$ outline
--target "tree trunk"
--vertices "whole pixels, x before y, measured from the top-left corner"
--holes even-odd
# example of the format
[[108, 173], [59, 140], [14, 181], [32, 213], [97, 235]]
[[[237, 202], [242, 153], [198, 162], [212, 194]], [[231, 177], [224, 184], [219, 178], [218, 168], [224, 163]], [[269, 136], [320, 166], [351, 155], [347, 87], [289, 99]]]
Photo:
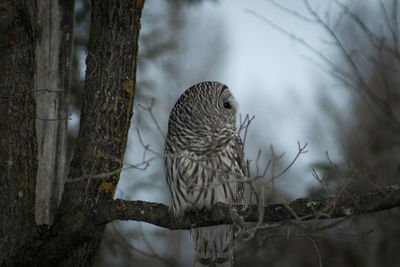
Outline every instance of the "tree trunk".
[[[0, 205], [2, 212], [0, 249], [2, 266], [88, 266], [92, 264], [102, 239], [105, 223], [100, 213], [104, 204], [112, 200], [119, 180], [119, 174], [122, 166], [133, 109], [133, 105], [136, 83], [136, 64], [141, 12], [144, 4], [142, 0], [99, 1], [92, 0], [92, 18], [87, 61], [87, 69], [79, 133], [64, 193], [51, 228], [35, 226], [35, 186], [37, 174], [36, 112], [34, 88], [36, 28], [37, 36], [41, 33], [35, 24], [37, 11], [35, 1], [24, 3], [12, 1], [0, 3], [1, 35], [1, 62], [10, 63], [1, 65], [1, 101], [0, 110], [6, 117], [0, 117], [2, 141], [0, 147], [1, 163]], [[68, 83], [68, 79], [64, 79], [68, 63], [61, 61], [56, 71], [61, 73], [57, 83], [39, 84], [36, 88], [47, 93], [46, 101], [53, 97], [46, 89], [67, 88], [59, 83]], [[47, 132], [51, 133], [52, 143], [48, 146], [53, 156], [63, 151], [57, 140], [63, 141], [62, 126], [53, 126], [40, 137], [48, 141]], [[60, 116], [60, 106], [52, 105], [52, 115]], [[51, 171], [58, 170], [56, 165], [63, 161], [55, 160]], [[59, 57], [62, 50], [48, 55]], [[57, 199], [57, 194], [52, 194], [49, 198]], [[71, 6], [59, 0], [60, 5]], [[54, 69], [46, 75], [53, 76]], [[62, 39], [68, 37], [61, 32]], [[41, 39], [41, 46], [47, 39]], [[56, 121], [65, 123], [57, 117]], [[56, 183], [52, 182], [54, 186], [60, 188]], [[62, 100], [52, 98], [57, 102]]]
[[35, 1], [18, 1], [8, 0], [0, 3], [0, 113], [0, 135], [1, 139], [0, 146], [0, 208], [1, 212], [0, 225], [0, 262], [10, 254], [13, 250], [22, 245], [25, 240], [35, 231], [34, 209], [35, 197], [35, 187], [37, 168], [37, 145], [35, 125], [35, 103], [34, 86], [35, 58], [35, 20], [36, 12]]
[[44, 224], [51, 225], [56, 211], [61, 198], [66, 178], [68, 103], [68, 94], [70, 82], [70, 73], [72, 45], [74, 1], [67, 0], [59, 1], [37, 0], [38, 13], [37, 18], [36, 60], [37, 64], [35, 85], [36, 89], [36, 128], [38, 139], [38, 169], [36, 187], [35, 219], [37, 224]]
[[[101, 209], [102, 203], [106, 202], [113, 198], [119, 179], [119, 174], [122, 167], [130, 123], [133, 112], [133, 103], [136, 85], [136, 62], [138, 50], [138, 41], [140, 26], [140, 19], [144, 1], [123, 0], [119, 1], [102, 1], [92, 0], [92, 7], [91, 28], [88, 47], [87, 66], [79, 132], [68, 179], [57, 219], [58, 227], [68, 227], [74, 224], [77, 216], [91, 216], [95, 210]], [[97, 229], [93, 229], [95, 233], [92, 239], [73, 250], [66, 260], [65, 265], [91, 265], [101, 242], [104, 226]], [[100, 179], [98, 175], [106, 175]]]

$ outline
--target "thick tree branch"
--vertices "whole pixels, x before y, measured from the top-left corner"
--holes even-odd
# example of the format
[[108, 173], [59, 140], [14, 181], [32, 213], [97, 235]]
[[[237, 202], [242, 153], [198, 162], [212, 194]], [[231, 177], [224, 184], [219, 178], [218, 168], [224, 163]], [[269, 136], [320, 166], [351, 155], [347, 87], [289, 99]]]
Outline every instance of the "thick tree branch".
[[[317, 219], [321, 220], [337, 218], [392, 209], [400, 206], [400, 185], [392, 185], [380, 189], [344, 197], [339, 199], [334, 197], [322, 197], [300, 198], [293, 201], [289, 204], [290, 210], [282, 204], [275, 204], [267, 205], [265, 208], [263, 222], [283, 222], [289, 220], [294, 219], [293, 212], [303, 220]], [[183, 229], [189, 229], [204, 226], [232, 223], [229, 206], [222, 204], [215, 205], [211, 210], [186, 213], [182, 218], [175, 219], [167, 206], [163, 204], [140, 201], [130, 201], [118, 199], [102, 207], [104, 222], [110, 222], [116, 220], [127, 220], [140, 221], [149, 223], [172, 230]], [[238, 213], [246, 222], [257, 222], [259, 213], [257, 205], [252, 205], [243, 210], [243, 206], [238, 207]]]
[[[128, 220], [146, 222], [172, 230], [189, 229], [198, 227], [232, 223], [230, 206], [223, 204], [217, 204], [210, 210], [188, 212], [183, 217], [176, 219], [170, 211], [168, 206], [163, 204], [141, 201], [118, 200], [100, 203], [92, 208], [90, 212], [81, 215], [75, 218], [74, 224], [61, 231], [53, 225], [50, 229], [44, 229], [40, 236], [31, 240], [27, 240], [26, 244], [16, 251], [13, 256], [7, 259], [1, 266], [31, 266], [39, 263], [43, 266], [52, 266], [64, 259], [73, 248], [85, 243], [99, 234], [97, 229], [102, 229], [106, 223], [116, 220]], [[400, 207], [400, 185], [392, 185], [377, 190], [356, 194], [338, 199], [334, 197], [320, 197], [300, 198], [289, 203], [289, 208], [282, 204], [275, 204], [267, 205], [264, 211], [263, 222], [283, 222], [294, 219], [294, 213], [302, 220], [325, 220], [381, 211]], [[257, 222], [260, 213], [257, 205], [252, 205], [244, 209], [242, 205], [237, 207], [239, 215], [247, 222]]]

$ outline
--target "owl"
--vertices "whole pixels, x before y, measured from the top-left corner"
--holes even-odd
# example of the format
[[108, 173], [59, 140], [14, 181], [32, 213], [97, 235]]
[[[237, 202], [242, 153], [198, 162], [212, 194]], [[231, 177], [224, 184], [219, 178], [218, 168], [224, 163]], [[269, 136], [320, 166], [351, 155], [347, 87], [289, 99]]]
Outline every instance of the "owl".
[[[243, 143], [236, 129], [236, 123], [237, 103], [226, 85], [218, 82], [201, 82], [187, 89], [180, 97], [171, 111], [168, 124], [168, 131], [165, 143], [165, 168], [167, 184], [171, 196], [173, 213], [178, 217], [188, 210], [197, 210], [210, 208], [216, 203], [221, 202], [227, 204], [238, 204], [242, 202], [243, 196], [243, 185], [240, 181], [244, 178], [245, 169]], [[232, 225], [221, 225], [194, 229], [192, 233], [195, 247], [195, 266], [233, 266], [233, 232]]]

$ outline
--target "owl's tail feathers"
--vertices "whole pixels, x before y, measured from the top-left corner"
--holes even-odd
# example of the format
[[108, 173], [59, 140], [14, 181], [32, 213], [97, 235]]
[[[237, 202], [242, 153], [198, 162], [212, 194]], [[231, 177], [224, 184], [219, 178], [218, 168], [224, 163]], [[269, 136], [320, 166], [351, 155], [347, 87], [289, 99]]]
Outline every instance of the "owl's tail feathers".
[[195, 248], [195, 254], [194, 267], [203, 267], [207, 266], [218, 267], [229, 267], [233, 266], [233, 249], [234, 245], [233, 240], [233, 230], [232, 225], [218, 225], [220, 226], [215, 226], [193, 229], [193, 237]]

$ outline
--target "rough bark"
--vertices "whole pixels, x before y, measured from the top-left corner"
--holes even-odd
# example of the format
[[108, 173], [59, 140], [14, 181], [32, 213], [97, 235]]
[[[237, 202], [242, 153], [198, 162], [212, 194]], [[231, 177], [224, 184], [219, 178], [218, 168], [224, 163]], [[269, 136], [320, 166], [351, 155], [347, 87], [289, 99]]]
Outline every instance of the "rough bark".
[[[400, 207], [400, 185], [392, 185], [376, 190], [339, 198], [331, 197], [299, 198], [287, 204], [272, 204], [264, 207], [262, 222], [284, 222], [290, 220], [296, 219], [294, 214], [303, 221], [314, 220], [326, 220], [381, 211]], [[229, 205], [219, 203], [210, 210], [206, 211], [192, 212], [186, 214], [177, 220], [169, 210], [168, 206], [162, 204], [140, 201], [128, 201], [118, 199], [109, 203], [105, 203], [97, 219], [101, 221], [108, 222], [116, 220], [129, 220], [140, 221], [149, 223], [172, 230], [186, 229], [223, 224], [229, 224], [233, 223]], [[238, 214], [245, 222], [258, 222], [260, 214], [259, 208], [256, 204], [245, 207], [241, 206], [237, 207]]]
[[63, 192], [64, 183], [66, 179], [67, 145], [68, 95], [70, 78], [74, 5], [74, 1], [66, 0], [57, 1], [37, 0], [38, 15], [37, 13], [36, 57], [37, 65], [35, 81], [36, 95], [36, 127], [38, 139], [38, 168], [36, 188], [35, 215], [36, 223], [51, 225]]
[[[43, 232], [39, 246], [33, 242], [21, 248], [12, 261], [8, 262], [9, 266], [19, 265], [28, 266], [39, 263], [45, 266], [54, 266], [63, 261], [74, 248], [84, 245], [90, 240], [97, 239], [106, 223], [116, 220], [130, 220], [146, 222], [172, 230], [186, 229], [223, 224], [232, 224], [236, 218], [232, 218], [229, 206], [221, 203], [216, 205], [210, 210], [188, 212], [178, 219], [170, 211], [169, 207], [163, 204], [139, 201], [113, 200], [103, 201], [101, 206], [95, 207], [91, 212], [84, 216], [77, 216], [74, 224], [61, 231], [54, 227], [49, 231]], [[393, 185], [377, 190], [340, 198], [329, 197], [303, 198], [298, 199], [286, 205], [282, 204], [273, 204], [265, 206], [262, 221], [266, 223], [271, 222], [279, 222], [283, 224], [296, 219], [294, 214], [305, 222], [309, 220], [317, 221], [328, 220], [387, 210], [400, 207], [400, 185]], [[260, 213], [258, 205], [252, 205], [245, 208], [237, 206], [238, 214], [245, 222], [258, 222]], [[94, 253], [89, 255], [94, 258]]]
[[[140, 19], [144, 1], [135, 0], [103, 1], [92, 0], [91, 28], [86, 62], [87, 66], [79, 133], [77, 139], [67, 183], [56, 221], [56, 227], [63, 229], [67, 227], [72, 228], [72, 231], [79, 231], [80, 223], [76, 224], [77, 218], [91, 216], [94, 210], [101, 206], [103, 202], [112, 199], [119, 180], [119, 172], [104, 179], [92, 178], [98, 174], [112, 172], [122, 167], [130, 123], [133, 112], [133, 103], [136, 85], [136, 62], [138, 50], [138, 39], [140, 27]], [[101, 242], [104, 226], [92, 229], [96, 234], [87, 242], [69, 252], [64, 263], [68, 265], [91, 265]]]
[[[1, 39], [1, 46], [8, 49], [8, 53], [2, 54], [2, 62], [15, 62], [15, 64], [2, 67], [2, 79], [2, 99], [4, 103], [1, 107], [3, 114], [12, 114], [6, 120], [2, 119], [1, 130], [9, 141], [1, 143], [1, 155], [8, 155], [1, 162], [2, 180], [1, 188], [2, 197], [1, 208], [7, 210], [2, 215], [1, 232], [2, 236], [2, 266], [90, 266], [93, 262], [102, 238], [105, 224], [95, 219], [104, 202], [112, 201], [119, 178], [119, 171], [103, 179], [93, 178], [95, 174], [112, 172], [121, 168], [127, 142], [128, 131], [132, 114], [136, 80], [136, 63], [140, 25], [140, 17], [144, 2], [138, 0], [102, 1], [92, 0], [92, 18], [87, 61], [87, 69], [79, 134], [62, 200], [51, 228], [35, 227], [34, 214], [34, 193], [37, 163], [35, 119], [34, 115], [36, 110], [33, 91], [33, 75], [35, 71], [34, 26], [36, 10], [34, 3], [15, 4], [11, 1], [5, 3], [1, 10], [2, 31], [11, 36], [6, 40]], [[6, 88], [13, 98], [6, 98], [4, 93]], [[14, 189], [14, 180], [19, 187]], [[9, 8], [15, 9], [10, 13]], [[4, 246], [7, 251], [3, 253]]]
[[35, 6], [34, 1], [14, 1], [10, 0], [0, 2], [0, 117], [0, 212], [0, 262], [25, 241], [35, 230], [34, 209], [35, 186], [37, 167], [37, 144], [35, 126], [34, 72], [35, 68]]

